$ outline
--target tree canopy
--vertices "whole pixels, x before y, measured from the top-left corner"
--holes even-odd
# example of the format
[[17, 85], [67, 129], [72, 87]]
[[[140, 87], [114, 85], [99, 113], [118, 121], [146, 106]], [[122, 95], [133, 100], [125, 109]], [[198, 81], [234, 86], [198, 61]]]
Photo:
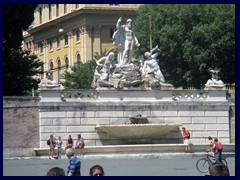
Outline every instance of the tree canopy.
[[63, 78], [66, 80], [61, 84], [67, 89], [91, 89], [94, 73], [96, 65], [96, 61], [94, 60], [90, 60], [85, 63], [80, 65], [81, 66], [76, 65], [72, 67], [71, 68], [72, 72], [67, 72], [67, 70], [63, 76]]
[[38, 87], [38, 83], [41, 81], [37, 77], [38, 74], [41, 73], [40, 67], [42, 66], [42, 62], [39, 61], [35, 55], [30, 55], [30, 51], [24, 51], [20, 48], [17, 50], [12, 49], [6, 61], [4, 58], [4, 64], [3, 69], [4, 67], [4, 96], [27, 96], [31, 94], [32, 88], [37, 89]]
[[216, 69], [220, 70], [219, 77], [226, 84], [235, 82], [235, 6], [230, 4], [222, 5], [213, 4], [173, 5], [155, 5], [143, 5], [138, 10], [138, 15], [134, 25], [138, 39], [141, 45], [140, 50], [140, 54], [143, 54], [150, 49], [149, 41], [150, 37], [149, 16], [151, 17], [151, 21], [152, 27], [151, 31], [152, 35], [152, 46], [160, 45], [161, 53], [159, 56], [159, 63], [164, 76], [167, 81], [177, 87], [181, 86], [184, 87], [192, 86], [198, 88], [204, 87], [204, 85], [211, 76], [208, 69]]
[[23, 39], [23, 30], [27, 30], [27, 29], [32, 22], [34, 17], [34, 10], [37, 5], [31, 4], [4, 4], [4, 16], [3, 14], [4, 22], [3, 47], [4, 51], [4, 59], [3, 63], [4, 73], [4, 79], [3, 84], [4, 90], [3, 92], [4, 96], [24, 96], [29, 95], [29, 92], [31, 92], [32, 88], [36, 89], [38, 88], [39, 78], [36, 77], [40, 72], [40, 68], [42, 64], [39, 59], [28, 51], [23, 51], [21, 46]]

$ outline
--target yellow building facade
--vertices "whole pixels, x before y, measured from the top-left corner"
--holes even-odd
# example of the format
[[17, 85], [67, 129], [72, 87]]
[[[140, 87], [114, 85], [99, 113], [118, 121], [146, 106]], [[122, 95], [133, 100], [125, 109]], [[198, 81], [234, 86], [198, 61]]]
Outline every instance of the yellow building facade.
[[60, 82], [62, 75], [66, 70], [70, 70], [70, 67], [76, 64], [80, 65], [93, 58], [95, 53], [101, 54], [101, 52], [108, 51], [114, 48], [112, 41], [112, 35], [116, 28], [116, 23], [119, 17], [123, 17], [123, 21], [126, 21], [128, 18], [135, 19], [137, 15], [137, 10], [140, 4], [39, 4], [34, 13], [34, 22], [24, 34], [24, 48], [30, 50], [36, 54], [41, 61], [44, 62], [42, 78], [46, 78], [46, 74], [51, 79]]

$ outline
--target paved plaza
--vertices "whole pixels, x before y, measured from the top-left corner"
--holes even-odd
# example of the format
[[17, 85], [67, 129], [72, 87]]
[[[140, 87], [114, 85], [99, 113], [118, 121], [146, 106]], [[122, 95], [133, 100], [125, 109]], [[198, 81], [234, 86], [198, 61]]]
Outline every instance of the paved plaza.
[[[82, 176], [89, 176], [89, 171], [90, 167], [96, 164], [101, 165], [104, 169], [106, 176], [203, 176], [206, 174], [199, 173], [196, 169], [196, 163], [198, 159], [203, 156], [200, 154], [189, 154], [180, 153], [176, 154], [143, 154], [121, 155], [87, 155], [80, 157], [82, 165], [81, 170]], [[3, 176], [45, 176], [47, 171], [51, 168], [56, 166], [64, 169], [65, 170], [67, 169], [68, 161], [64, 155], [61, 160], [48, 160], [46, 156], [45, 157], [29, 158], [22, 158], [4, 159], [3, 164]], [[235, 157], [233, 154], [229, 156], [228, 155], [227, 159], [231, 176], [235, 176]]]

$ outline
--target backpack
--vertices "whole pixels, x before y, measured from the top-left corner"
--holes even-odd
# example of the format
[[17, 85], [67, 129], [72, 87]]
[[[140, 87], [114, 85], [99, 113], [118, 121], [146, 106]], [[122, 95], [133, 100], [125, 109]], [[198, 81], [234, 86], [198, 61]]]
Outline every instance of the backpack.
[[50, 145], [50, 139], [47, 140], [47, 145]]
[[188, 131], [188, 139], [190, 139], [190, 133]]
[[220, 142], [219, 142], [216, 144], [217, 148], [218, 151], [222, 151], [223, 147], [222, 143]]

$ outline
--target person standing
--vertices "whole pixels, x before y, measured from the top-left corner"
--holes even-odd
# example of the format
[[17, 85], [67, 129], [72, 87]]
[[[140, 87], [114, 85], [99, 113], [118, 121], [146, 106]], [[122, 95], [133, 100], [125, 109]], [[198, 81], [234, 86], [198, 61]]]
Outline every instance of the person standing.
[[81, 176], [80, 167], [81, 169], [81, 164], [80, 159], [76, 157], [73, 149], [72, 148], [68, 148], [66, 151], [66, 155], [69, 160], [70, 160], [69, 163], [67, 172], [67, 176]]
[[61, 137], [60, 135], [57, 141], [58, 153], [58, 159], [61, 159], [61, 155], [62, 145], [63, 143], [61, 139]]
[[54, 150], [56, 142], [54, 142], [54, 138], [52, 134], [51, 133], [49, 140], [48, 139], [49, 143], [49, 149], [50, 147], [49, 151], [49, 155], [48, 153], [49, 159], [54, 159], [53, 154], [54, 156]]
[[78, 155], [78, 149], [80, 150], [80, 154], [79, 154], [81, 157], [82, 153], [82, 149], [83, 149], [85, 145], [84, 144], [84, 140], [82, 136], [80, 135], [82, 134], [78, 134], [75, 148], [75, 154]]
[[218, 142], [218, 138], [215, 138], [214, 141], [214, 143], [211, 149], [214, 153], [215, 161], [216, 159], [216, 164], [218, 164], [222, 163], [222, 153], [223, 147], [221, 142]]
[[189, 152], [190, 154], [191, 151], [189, 142], [190, 134], [186, 129], [185, 127], [182, 127], [183, 133], [183, 139], [185, 147], [185, 153]]

